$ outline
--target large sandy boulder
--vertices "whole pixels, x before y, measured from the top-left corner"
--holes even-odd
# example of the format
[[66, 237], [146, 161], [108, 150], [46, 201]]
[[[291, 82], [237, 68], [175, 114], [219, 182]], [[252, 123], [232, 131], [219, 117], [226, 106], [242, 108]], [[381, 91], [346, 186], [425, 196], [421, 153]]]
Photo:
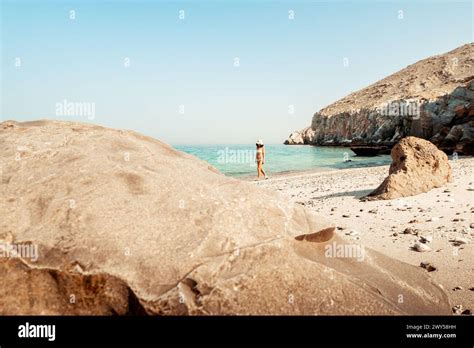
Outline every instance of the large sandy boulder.
[[290, 202], [281, 195], [220, 174], [206, 163], [153, 139], [136, 133], [71, 122], [41, 121], [20, 123], [9, 121], [0, 124], [1, 165], [2, 171], [0, 190], [0, 242], [4, 245], [36, 245], [38, 252], [34, 258], [22, 253], [0, 261], [0, 314], [239, 314], [451, 314], [446, 294], [419, 269], [337, 237], [329, 222]]
[[447, 155], [430, 142], [416, 137], [406, 137], [396, 144], [391, 151], [392, 162], [389, 171], [389, 176], [384, 180], [380, 186], [368, 195], [372, 199], [392, 199], [416, 195], [444, 185], [448, 182], [452, 182], [452, 172]]

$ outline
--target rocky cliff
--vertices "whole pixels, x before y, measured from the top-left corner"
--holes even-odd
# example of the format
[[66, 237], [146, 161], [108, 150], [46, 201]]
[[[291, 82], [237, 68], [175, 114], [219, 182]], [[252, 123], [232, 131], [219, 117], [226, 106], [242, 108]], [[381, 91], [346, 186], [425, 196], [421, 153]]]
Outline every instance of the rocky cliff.
[[347, 96], [315, 113], [310, 127], [292, 133], [284, 144], [341, 145], [383, 145], [392, 146], [403, 137], [411, 135], [430, 140], [447, 153], [455, 151], [460, 154], [474, 155], [474, 44], [470, 43], [444, 54], [431, 57], [420, 61], [361, 90]]

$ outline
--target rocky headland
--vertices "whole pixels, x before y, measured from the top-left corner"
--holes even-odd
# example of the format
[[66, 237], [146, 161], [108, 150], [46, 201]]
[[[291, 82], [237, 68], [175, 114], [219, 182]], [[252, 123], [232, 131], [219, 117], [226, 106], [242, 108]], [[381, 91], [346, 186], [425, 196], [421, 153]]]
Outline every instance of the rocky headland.
[[352, 93], [315, 113], [310, 126], [301, 130], [293, 132], [284, 143], [289, 145], [296, 144], [304, 144], [326, 146], [350, 146], [363, 152], [367, 148], [379, 148], [381, 152], [389, 152], [391, 147], [404, 137], [414, 136], [429, 140], [448, 154], [455, 152], [461, 155], [474, 155], [474, 44], [469, 43], [447, 53], [427, 58], [409, 66], [359, 91]]

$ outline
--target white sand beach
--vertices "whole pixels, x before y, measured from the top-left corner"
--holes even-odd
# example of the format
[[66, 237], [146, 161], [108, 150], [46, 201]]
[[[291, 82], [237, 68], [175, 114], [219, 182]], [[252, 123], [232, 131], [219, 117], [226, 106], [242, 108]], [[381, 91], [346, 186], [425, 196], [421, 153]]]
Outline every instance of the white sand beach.
[[[428, 262], [437, 269], [428, 274], [444, 288], [449, 297], [452, 306], [461, 305], [463, 310], [474, 308], [474, 246], [472, 242], [474, 235], [474, 158], [461, 158], [450, 161], [453, 171], [453, 182], [423, 194], [400, 199], [362, 202], [360, 199], [378, 186], [388, 174], [388, 166], [317, 172], [291, 173], [272, 177], [268, 180], [255, 182], [258, 186], [279, 191], [293, 201], [299, 203], [329, 219], [338, 227], [338, 233], [345, 238], [367, 246], [406, 263], [418, 266], [423, 262]], [[413, 245], [420, 240], [420, 236], [432, 236], [432, 241], [425, 244], [432, 250], [425, 252], [419, 252], [412, 249]], [[452, 241], [456, 238], [469, 242], [463, 245]]]

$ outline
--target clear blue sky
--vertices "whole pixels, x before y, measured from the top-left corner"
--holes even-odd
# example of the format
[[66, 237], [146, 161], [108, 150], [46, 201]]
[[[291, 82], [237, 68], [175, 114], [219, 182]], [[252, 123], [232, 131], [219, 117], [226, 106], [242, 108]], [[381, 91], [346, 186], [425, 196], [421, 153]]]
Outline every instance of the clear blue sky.
[[[362, 88], [423, 58], [448, 51], [473, 40], [473, 9], [470, 1], [238, 1], [1, 1], [1, 74], [1, 119], [29, 120], [47, 118], [91, 122], [117, 128], [132, 129], [174, 144], [213, 143], [254, 143], [257, 138], [262, 138], [268, 143], [281, 143], [292, 131], [309, 125], [314, 112], [351, 92]], [[61, 116], [56, 114], [56, 103], [64, 101], [95, 103], [95, 117], [92, 121], [83, 116]], [[239, 57], [240, 67], [234, 67], [234, 57]], [[289, 20], [289, 10], [294, 10], [295, 19]], [[185, 20], [179, 19], [180, 10], [184, 10]], [[130, 58], [130, 67], [123, 66], [126, 58]], [[70, 18], [71, 10], [75, 11], [75, 19]], [[180, 105], [184, 105], [184, 114], [180, 114]], [[289, 113], [290, 104], [294, 109], [294, 114]], [[349, 64], [344, 66], [345, 56]]]

